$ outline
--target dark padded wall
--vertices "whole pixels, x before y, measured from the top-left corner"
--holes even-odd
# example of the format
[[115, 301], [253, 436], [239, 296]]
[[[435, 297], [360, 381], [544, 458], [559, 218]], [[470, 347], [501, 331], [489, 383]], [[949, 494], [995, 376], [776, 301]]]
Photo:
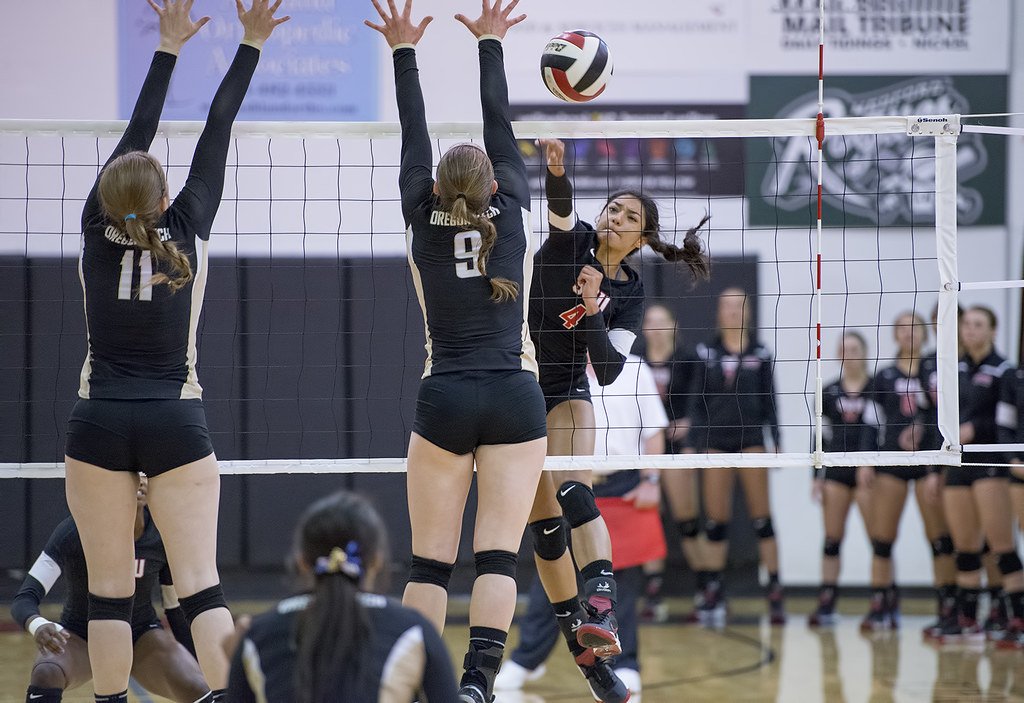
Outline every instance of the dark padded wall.
[[[255, 458], [277, 459], [405, 456], [424, 353], [423, 323], [403, 257], [373, 260], [275, 259], [212, 260], [200, 337], [199, 363], [207, 413], [218, 457], [225, 460]], [[64, 424], [76, 396], [85, 343], [81, 293], [76, 260], [0, 258], [0, 461], [50, 462], [62, 460]], [[219, 557], [223, 568], [278, 569], [283, 564], [297, 516], [312, 500], [338, 488], [356, 489], [370, 496], [388, 519], [395, 577], [400, 584], [411, 548], [403, 475], [301, 475], [224, 477], [219, 530]], [[20, 569], [31, 563], [54, 527], [67, 513], [61, 480], [10, 480], [0, 482], [0, 507], [7, 526], [0, 533], [0, 568]], [[649, 300], [669, 304], [677, 313], [687, 345], [707, 337], [714, 324], [714, 295], [728, 285], [744, 285], [757, 280], [756, 263], [750, 260], [716, 260], [713, 281], [691, 289], [686, 273], [664, 263], [643, 262], [643, 275]], [[745, 563], [756, 559], [756, 544], [738, 531], [732, 558]], [[472, 543], [467, 537], [460, 551], [460, 563], [472, 565]], [[468, 507], [464, 522], [471, 526], [476, 512]]]

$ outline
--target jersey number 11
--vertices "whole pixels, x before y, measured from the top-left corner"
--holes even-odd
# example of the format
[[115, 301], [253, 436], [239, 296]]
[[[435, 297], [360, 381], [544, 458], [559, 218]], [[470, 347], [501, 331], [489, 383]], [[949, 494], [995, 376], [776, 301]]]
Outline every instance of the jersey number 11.
[[[121, 259], [118, 289], [118, 300], [130, 300], [132, 296], [132, 285], [135, 267], [135, 253], [134, 249], [127, 249]], [[150, 251], [141, 251], [139, 259], [139, 292], [138, 299], [144, 301], [152, 301], [152, 279], [153, 275], [151, 255]]]

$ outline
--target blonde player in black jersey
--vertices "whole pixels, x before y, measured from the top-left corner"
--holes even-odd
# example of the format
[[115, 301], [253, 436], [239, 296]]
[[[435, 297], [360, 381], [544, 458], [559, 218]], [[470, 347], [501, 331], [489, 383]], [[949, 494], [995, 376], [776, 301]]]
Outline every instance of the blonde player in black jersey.
[[149, 506], [164, 543], [184, 614], [189, 618], [199, 664], [212, 691], [202, 700], [218, 700], [226, 683], [228, 663], [220, 644], [234, 629], [219, 582], [215, 555], [220, 475], [208, 434], [196, 370], [196, 338], [207, 273], [207, 243], [221, 196], [231, 127], [257, 64], [262, 44], [285, 18], [273, 19], [280, 1], [255, 0], [249, 10], [235, 0], [244, 39], [213, 100], [185, 185], [171, 204], [161, 165], [147, 151], [155, 134], [178, 51], [208, 20], [190, 21], [191, 0], [165, 0], [163, 8], [149, 1], [159, 18], [160, 42], [127, 128], [88, 196], [82, 216], [83, 238], [80, 271], [85, 297], [88, 344], [79, 397], [69, 419], [66, 449], [68, 503], [78, 527], [88, 567], [88, 645], [97, 702], [125, 702], [133, 655], [130, 619], [135, 588], [133, 535], [138, 470], [149, 475]]
[[403, 131], [399, 181], [411, 272], [425, 320], [428, 355], [417, 401], [415, 422], [408, 453], [408, 488], [413, 558], [403, 603], [422, 612], [441, 630], [445, 620], [448, 584], [458, 552], [465, 505], [476, 465], [478, 490], [478, 514], [473, 541], [477, 574], [470, 606], [470, 639], [458, 700], [464, 703], [489, 702], [515, 607], [517, 554], [544, 461], [546, 438], [544, 403], [526, 317], [532, 259], [529, 191], [526, 170], [511, 127], [501, 41], [508, 30], [526, 17], [511, 15], [517, 3], [485, 0], [478, 20], [456, 15], [478, 40], [484, 150], [472, 144], [456, 145], [442, 155], [433, 179], [431, 146], [420, 87], [415, 46], [432, 17], [413, 24], [409, 0], [400, 14], [393, 0], [388, 0], [388, 13], [374, 0], [382, 24], [366, 23], [382, 34], [393, 51], [398, 107]]

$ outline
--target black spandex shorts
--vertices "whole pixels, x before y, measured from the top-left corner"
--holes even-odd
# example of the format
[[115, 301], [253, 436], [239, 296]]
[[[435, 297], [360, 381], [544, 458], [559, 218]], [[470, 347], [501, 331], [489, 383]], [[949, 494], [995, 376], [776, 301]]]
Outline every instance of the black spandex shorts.
[[108, 470], [142, 472], [151, 477], [203, 458], [214, 453], [206, 422], [205, 409], [200, 399], [171, 400], [125, 400], [81, 399], [76, 402], [69, 419], [66, 446], [67, 456]]
[[474, 371], [430, 376], [422, 380], [417, 398], [414, 431], [423, 438], [453, 454], [462, 455], [472, 452], [480, 445], [515, 444], [527, 442], [546, 436], [546, 415], [543, 395], [533, 374], [527, 371]]
[[558, 405], [569, 400], [584, 400], [592, 403], [588, 377], [582, 372], [579, 376], [567, 383], [563, 379], [556, 384], [547, 383], [541, 385], [544, 396], [546, 411], [548, 414]]
[[839, 483], [846, 486], [851, 489], [856, 487], [856, 477], [857, 467], [825, 467], [824, 476], [824, 480]]
[[[976, 481], [986, 479], [1006, 479], [1011, 475], [1008, 467], [988, 466], [951, 466], [946, 468], [946, 487], [952, 486], [969, 487]], [[987, 462], [998, 463], [1002, 458], [998, 455], [965, 455], [964, 460], [970, 462]]]
[[[142, 623], [131, 623], [132, 631], [132, 640], [133, 644], [137, 643], [140, 638], [149, 631], [156, 629], [164, 629], [160, 620], [154, 620]], [[61, 626], [70, 632], [76, 635], [85, 641], [88, 641], [88, 636], [87, 621], [71, 623], [65, 622], [63, 618], [60, 622]]]
[[875, 469], [876, 474], [884, 474], [906, 482], [914, 480], [920, 480], [926, 477], [928, 473], [928, 467], [924, 466], [880, 466]]

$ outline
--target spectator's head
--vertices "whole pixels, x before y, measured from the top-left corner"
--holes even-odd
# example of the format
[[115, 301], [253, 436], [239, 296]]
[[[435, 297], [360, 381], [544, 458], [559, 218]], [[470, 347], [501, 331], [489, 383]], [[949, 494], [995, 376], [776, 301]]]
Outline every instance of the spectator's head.
[[751, 302], [747, 294], [743, 289], [736, 287], [728, 287], [720, 293], [718, 303], [718, 326], [720, 332], [735, 330], [747, 331], [749, 326], [751, 312], [750, 307]]
[[906, 311], [897, 316], [894, 322], [894, 337], [901, 357], [908, 357], [919, 358], [924, 344], [927, 340], [927, 329], [926, 324], [922, 317], [913, 311]]
[[841, 361], [843, 375], [854, 373], [866, 374], [867, 368], [867, 344], [863, 335], [856, 331], [846, 330], [840, 342], [839, 357]]
[[677, 330], [675, 316], [665, 305], [655, 304], [646, 308], [642, 329], [647, 348], [666, 348], [671, 351], [675, 347]]
[[968, 308], [964, 313], [961, 324], [961, 332], [964, 349], [969, 355], [978, 356], [987, 353], [993, 347], [997, 324], [997, 318], [993, 310], [985, 306], [976, 305]]

